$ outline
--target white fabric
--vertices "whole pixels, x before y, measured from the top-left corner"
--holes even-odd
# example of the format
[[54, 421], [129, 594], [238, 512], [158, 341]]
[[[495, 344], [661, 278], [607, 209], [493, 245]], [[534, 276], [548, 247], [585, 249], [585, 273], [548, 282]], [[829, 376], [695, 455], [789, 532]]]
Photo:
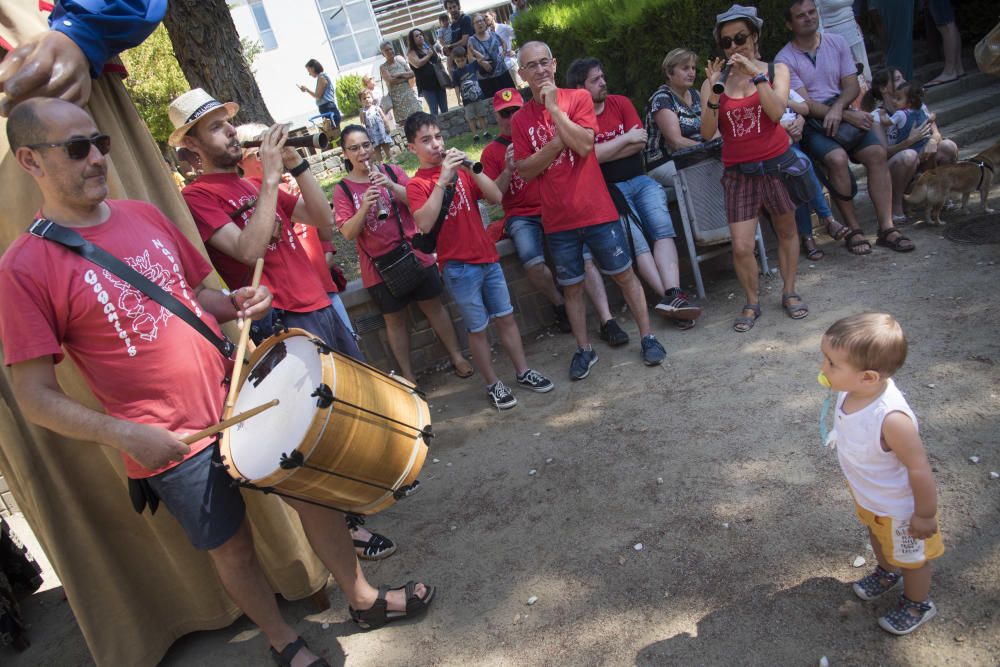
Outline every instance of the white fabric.
[[871, 82], [871, 71], [864, 43], [864, 38], [853, 13], [853, 0], [817, 0], [816, 4], [820, 15], [820, 31], [836, 33], [844, 38], [850, 47], [854, 61], [862, 63], [864, 67], [864, 77], [867, 82]]
[[859, 505], [880, 516], [887, 516], [899, 519], [909, 519], [914, 511], [914, 501], [907, 470], [894, 453], [883, 451], [881, 444], [882, 425], [886, 416], [893, 412], [901, 412], [909, 417], [917, 428], [917, 419], [891, 378], [883, 394], [866, 407], [848, 415], [842, 409], [847, 393], [841, 391], [838, 395], [834, 430], [839, 463]]

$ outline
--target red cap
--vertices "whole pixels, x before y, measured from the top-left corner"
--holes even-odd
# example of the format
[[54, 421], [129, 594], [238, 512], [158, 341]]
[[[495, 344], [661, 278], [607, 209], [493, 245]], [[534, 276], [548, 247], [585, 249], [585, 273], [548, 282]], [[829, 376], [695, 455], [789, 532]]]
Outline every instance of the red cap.
[[524, 103], [521, 95], [516, 88], [506, 88], [498, 91], [493, 97], [493, 105], [494, 111], [500, 111], [509, 108], [518, 108], [522, 107]]

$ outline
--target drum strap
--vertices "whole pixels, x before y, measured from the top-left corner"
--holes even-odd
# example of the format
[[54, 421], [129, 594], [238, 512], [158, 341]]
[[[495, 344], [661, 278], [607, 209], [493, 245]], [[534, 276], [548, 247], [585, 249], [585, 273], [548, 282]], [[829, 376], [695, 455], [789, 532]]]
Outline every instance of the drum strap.
[[75, 231], [43, 218], [34, 221], [27, 231], [33, 235], [62, 245], [91, 262], [107, 270], [126, 281], [150, 298], [179, 317], [213, 344], [225, 358], [230, 358], [235, 350], [233, 343], [226, 339], [215, 334], [209, 326], [179, 300], [111, 254], [86, 240]]

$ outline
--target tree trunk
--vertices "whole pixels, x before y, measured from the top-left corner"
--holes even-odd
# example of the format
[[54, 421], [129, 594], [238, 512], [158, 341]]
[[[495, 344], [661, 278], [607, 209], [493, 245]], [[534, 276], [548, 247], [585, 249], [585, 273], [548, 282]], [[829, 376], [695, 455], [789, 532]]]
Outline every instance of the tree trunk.
[[255, 122], [271, 125], [274, 121], [264, 102], [258, 86], [243, 56], [240, 40], [225, 0], [171, 0], [164, 20], [178, 61], [185, 76], [192, 87], [202, 88], [221, 102], [234, 101], [242, 108], [236, 117], [235, 123]]

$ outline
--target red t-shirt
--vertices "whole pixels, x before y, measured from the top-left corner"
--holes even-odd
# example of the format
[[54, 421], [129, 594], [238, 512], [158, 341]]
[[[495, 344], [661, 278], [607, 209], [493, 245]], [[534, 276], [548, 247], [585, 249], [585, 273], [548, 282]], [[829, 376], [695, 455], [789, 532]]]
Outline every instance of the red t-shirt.
[[748, 97], [739, 99], [729, 97], [724, 94], [720, 97], [718, 114], [720, 131], [723, 138], [722, 155], [723, 165], [728, 166], [748, 162], [755, 162], [775, 158], [790, 149], [790, 138], [782, 126], [774, 121], [763, 111], [758, 92]]
[[[258, 197], [259, 189], [254, 183], [233, 173], [204, 174], [184, 189], [183, 195], [207, 247], [212, 262], [231, 289], [249, 285], [253, 274], [253, 266], [248, 266], [212, 247], [209, 240], [216, 232], [227, 224], [235, 223], [242, 231], [254, 213], [254, 207], [247, 208], [234, 222], [229, 216]], [[329, 299], [317, 273], [306, 269], [310, 260], [293, 228], [291, 218], [298, 198], [279, 189], [276, 210], [276, 222], [280, 227], [277, 240], [273, 239], [265, 251], [262, 283], [271, 290], [273, 307], [294, 312], [310, 312], [329, 306]]]
[[[456, 182], [454, 195], [438, 236], [437, 245], [438, 262], [441, 267], [450, 260], [473, 264], [484, 264], [500, 261], [495, 245], [487, 236], [477, 202], [483, 195], [470, 174], [461, 169]], [[412, 211], [423, 207], [433, 191], [441, 171], [440, 167], [418, 169], [407, 185], [407, 194]]]
[[[320, 238], [316, 227], [302, 223], [293, 223], [293, 231], [298, 238], [319, 278], [324, 290], [328, 293], [339, 292], [331, 277], [329, 269], [326, 263], [324, 242]], [[262, 182], [261, 178], [246, 178], [259, 189]], [[280, 192], [285, 192], [284, 188], [279, 188]]]
[[[642, 128], [643, 124], [630, 100], [626, 96], [616, 95], [607, 95], [603, 112], [596, 116], [599, 130], [595, 136], [595, 144], [606, 142], [624, 134], [636, 126]], [[599, 164], [606, 181], [614, 183], [631, 179], [644, 173], [641, 156], [641, 149], [632, 155]]]
[[[515, 216], [541, 216], [541, 202], [538, 179], [524, 181], [516, 170], [512, 174], [509, 186], [503, 194], [502, 205], [505, 214], [508, 219]], [[480, 158], [484, 171], [491, 179], [495, 180], [505, 168], [505, 158], [507, 145], [495, 140], [486, 145]], [[510, 140], [510, 137], [501, 135], [505, 139]]]
[[[383, 282], [382, 278], [374, 267], [370, 257], [377, 257], [389, 252], [400, 244], [400, 233], [389, 198], [390, 194], [386, 188], [381, 188], [381, 194], [390, 216], [384, 220], [377, 219], [377, 206], [372, 206], [369, 210], [360, 234], [355, 241], [357, 247], [363, 286], [367, 288]], [[333, 187], [333, 199], [336, 225], [341, 228], [360, 208], [364, 194], [370, 186], [368, 182], [360, 183], [344, 179], [343, 183], [347, 185], [351, 193], [350, 200], [339, 184]], [[418, 232], [410, 210], [403, 202], [396, 201], [396, 209], [399, 214], [399, 221], [408, 242]], [[405, 186], [411, 181], [403, 169], [394, 165], [388, 165], [395, 175], [398, 183]], [[426, 267], [434, 264], [434, 257], [413, 249], [421, 264]]]
[[[58, 364], [63, 358], [63, 348], [71, 356], [91, 390], [110, 416], [160, 427], [179, 433], [194, 433], [219, 421], [226, 394], [224, 382], [229, 362], [195, 329], [121, 279], [55, 243], [25, 233], [15, 240], [0, 261], [0, 328], [6, 365], [49, 356]], [[214, 316], [202, 310], [193, 293], [212, 269], [206, 260], [158, 209], [144, 202], [107, 200], [112, 213], [104, 223], [76, 230], [86, 239], [119, 258], [172, 294], [199, 316], [217, 334], [221, 334]], [[128, 476], [135, 478], [149, 477], [175, 464], [153, 472], [123, 454]], [[189, 458], [213, 442], [210, 437], [192, 445]]]
[[[584, 159], [566, 147], [537, 178], [540, 188], [543, 227], [546, 233], [571, 230], [617, 220], [619, 216], [609, 194], [596, 157], [592, 152]], [[557, 128], [545, 106], [532, 99], [514, 115], [512, 130], [516, 160], [523, 160], [538, 151], [554, 137]], [[595, 132], [599, 130], [590, 94], [584, 89], [559, 89], [557, 99], [559, 107], [576, 123]]]

